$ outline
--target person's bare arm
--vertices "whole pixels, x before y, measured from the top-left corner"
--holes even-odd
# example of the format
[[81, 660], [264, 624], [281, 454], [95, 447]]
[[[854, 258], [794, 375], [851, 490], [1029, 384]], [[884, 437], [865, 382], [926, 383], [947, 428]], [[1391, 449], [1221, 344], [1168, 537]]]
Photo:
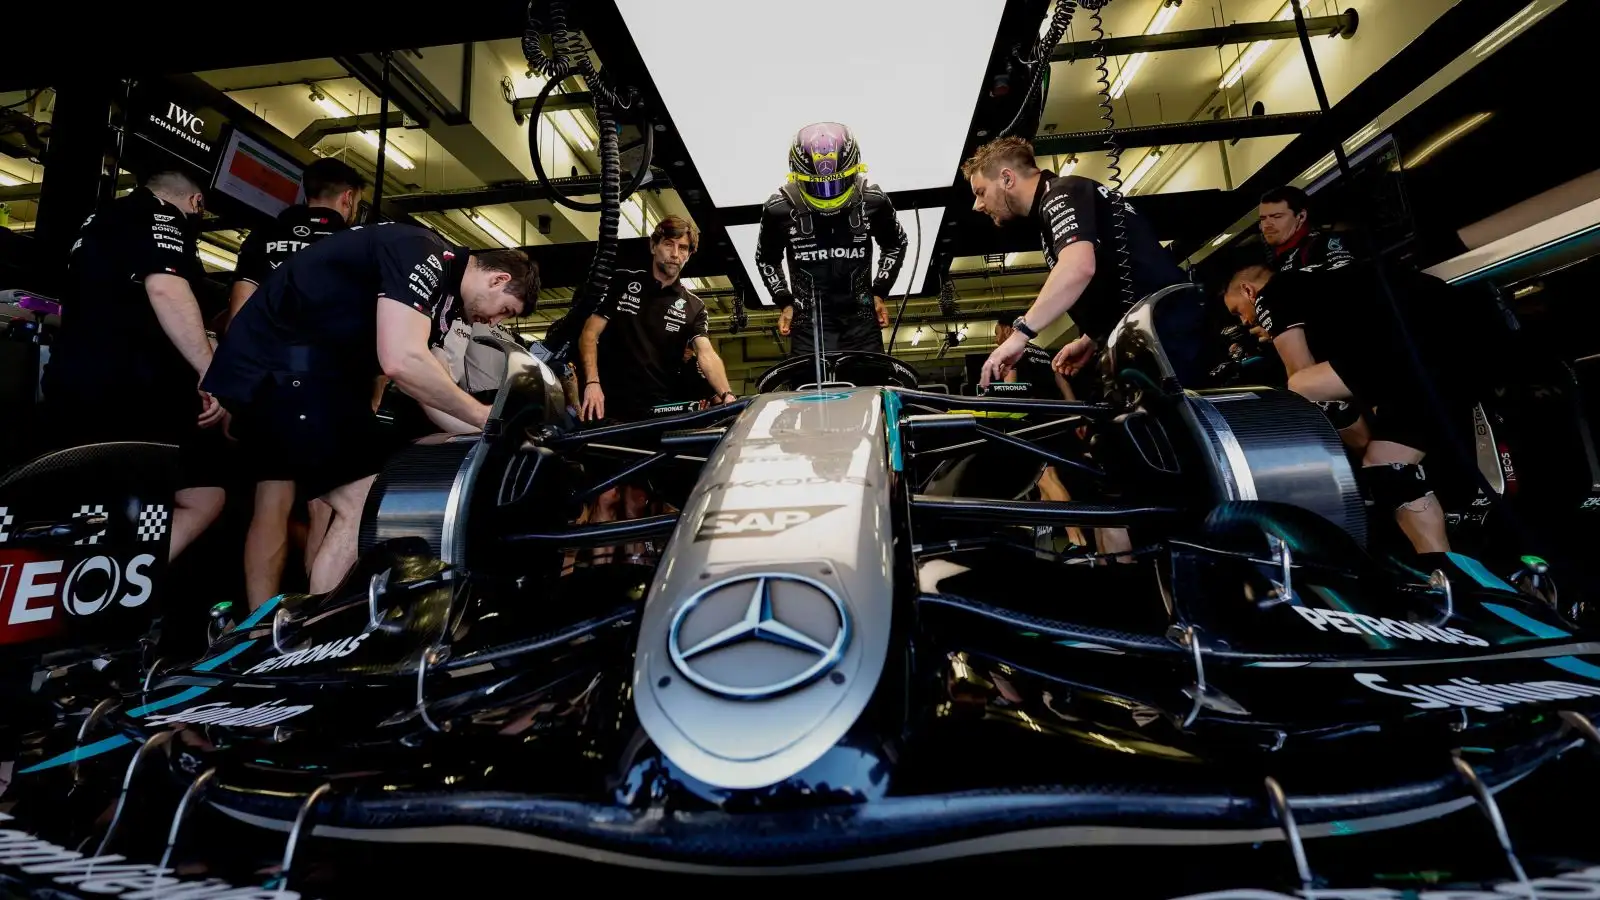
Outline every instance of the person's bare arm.
[[482, 430], [491, 409], [476, 400], [456, 385], [432, 354], [429, 347], [430, 320], [415, 310], [390, 299], [379, 297], [377, 301], [377, 351], [383, 374], [425, 407], [440, 411], [470, 425], [473, 430]]
[[212, 351], [198, 303], [187, 281], [179, 276], [163, 273], [155, 273], [147, 276], [144, 281], [148, 297], [162, 330], [200, 377], [204, 376], [211, 362]]
[[591, 315], [585, 322], [580, 338], [581, 383], [579, 388], [585, 387], [591, 382], [598, 382], [598, 344], [600, 336], [607, 326], [608, 320], [603, 316]]
[[224, 324], [225, 331], [258, 287], [255, 283], [244, 280], [237, 280], [231, 285], [229, 297], [229, 310], [227, 318]]
[[[1060, 253], [1056, 264], [1051, 270], [1037, 298], [1025, 315], [1026, 323], [1036, 331], [1043, 331], [1074, 306], [1096, 273], [1095, 245], [1088, 241], [1079, 241], [1064, 248]], [[1027, 337], [1018, 332], [1015, 336], [1026, 342]]]
[[1077, 399], [1074, 391], [1065, 376], [1059, 372], [1053, 372], [1055, 382], [1061, 395], [1062, 399], [1073, 401]]
[[726, 375], [725, 367], [710, 340], [704, 334], [695, 338], [693, 346], [701, 371], [707, 381], [718, 393], [719, 399], [724, 395], [733, 393]]
[[1302, 328], [1291, 328], [1273, 339], [1272, 343], [1285, 367], [1287, 375], [1292, 376], [1297, 372], [1314, 365], [1316, 361], [1311, 354]]

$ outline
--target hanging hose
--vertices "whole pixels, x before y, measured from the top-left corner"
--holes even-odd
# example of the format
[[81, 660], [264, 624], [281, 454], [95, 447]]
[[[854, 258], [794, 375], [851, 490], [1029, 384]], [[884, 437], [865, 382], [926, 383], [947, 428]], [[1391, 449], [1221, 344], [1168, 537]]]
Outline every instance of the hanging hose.
[[886, 352], [892, 356], [894, 350], [894, 344], [909, 298], [915, 289], [915, 274], [920, 263], [920, 244], [921, 240], [920, 211], [913, 206], [913, 214], [915, 222], [916, 240], [910, 277], [905, 290], [902, 294], [889, 340], [886, 346]]
[[[639, 125], [643, 138], [643, 150], [638, 167], [623, 190], [617, 111], [634, 109], [638, 104], [638, 91], [630, 87], [624, 92], [612, 88], [594, 65], [589, 50], [567, 23], [565, 0], [548, 0], [548, 22], [538, 19], [534, 0], [530, 0], [522, 48], [531, 71], [547, 78], [531, 109], [528, 133], [530, 156], [537, 180], [552, 200], [574, 210], [600, 213], [596, 251], [585, 282], [575, 290], [571, 309], [545, 335], [546, 362], [558, 371], [571, 352], [584, 324], [609, 286], [614, 271], [621, 214], [621, 201], [635, 192], [649, 174], [653, 154], [654, 128], [641, 118]], [[599, 135], [598, 155], [601, 163], [599, 203], [576, 201], [557, 190], [546, 174], [539, 154], [538, 127], [546, 102], [557, 84], [574, 74], [581, 75], [593, 98]], [[550, 53], [544, 51], [544, 36], [549, 35]]]
[[[1049, 70], [1050, 57], [1055, 47], [1066, 33], [1074, 13], [1080, 4], [1079, 0], [1058, 0], [1049, 28], [1033, 46], [1026, 57], [1014, 52], [1015, 60], [1029, 71], [1029, 86], [1011, 122], [998, 133], [997, 137], [1009, 136], [1017, 128], [1040, 86], [1042, 75]], [[1086, 9], [1093, 0], [1083, 0]], [[1043, 96], [1039, 98], [1042, 111]], [[1109, 0], [1100, 0], [1102, 5]]]
[[1105, 47], [1105, 36], [1100, 10], [1109, 0], [1081, 0], [1081, 5], [1090, 12], [1090, 19], [1093, 35], [1092, 52], [1096, 58], [1096, 68], [1101, 118], [1105, 124], [1107, 163], [1111, 188], [1110, 197], [1112, 205], [1113, 234], [1117, 255], [1118, 273], [1125, 314], [1136, 301], [1132, 276], [1132, 262], [1128, 239], [1126, 199], [1122, 189], [1123, 182], [1120, 161], [1122, 151], [1115, 133], [1114, 109], [1111, 96], [1111, 84]]

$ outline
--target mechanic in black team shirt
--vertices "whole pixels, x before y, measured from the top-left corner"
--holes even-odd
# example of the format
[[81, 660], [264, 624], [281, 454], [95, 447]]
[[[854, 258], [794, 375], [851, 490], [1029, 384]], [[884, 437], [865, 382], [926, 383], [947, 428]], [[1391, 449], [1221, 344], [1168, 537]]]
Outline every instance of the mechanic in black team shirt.
[[489, 325], [520, 314], [537, 294], [537, 274], [527, 256], [518, 250], [471, 251], [450, 245], [429, 229], [397, 222], [347, 228], [293, 255], [244, 306], [223, 339], [204, 385], [247, 423], [247, 449], [256, 459], [276, 458], [306, 496], [322, 498], [333, 507], [334, 517], [311, 563], [311, 591], [324, 592], [334, 588], [354, 562], [360, 514], [373, 479], [385, 459], [387, 446], [372, 410], [372, 384], [380, 372], [421, 403], [446, 430], [482, 429], [491, 408], [462, 390], [430, 349], [458, 317]]
[[190, 280], [205, 276], [195, 251], [199, 220], [205, 206], [202, 191], [191, 176], [176, 170], [149, 174], [140, 187], [100, 208], [86, 220], [71, 251], [62, 323], [42, 379], [50, 443], [57, 448], [113, 441], [139, 441], [177, 445], [181, 480], [171, 520], [170, 556], [175, 558], [219, 516], [224, 503], [225, 464], [216, 427], [226, 416], [218, 401], [198, 388], [214, 357]]
[[288, 207], [272, 222], [251, 232], [242, 245], [230, 295], [230, 321], [271, 273], [277, 269], [295, 253], [352, 224], [368, 182], [365, 176], [340, 160], [325, 157], [307, 166], [301, 179], [306, 202]]
[[[1081, 176], [1061, 176], [1038, 168], [1031, 143], [1021, 137], [1006, 137], [985, 144], [961, 168], [975, 195], [974, 210], [989, 216], [998, 225], [1025, 217], [1040, 230], [1044, 254], [1051, 270], [1033, 306], [1013, 323], [1015, 332], [992, 352], [979, 377], [983, 388], [1020, 360], [1028, 342], [1070, 310], [1081, 334], [1062, 348], [1053, 361], [1055, 368], [1071, 377], [1088, 363], [1130, 306], [1122, 288], [1113, 205], [1108, 188]], [[1143, 218], [1128, 203], [1124, 217], [1132, 283], [1133, 302], [1157, 290], [1188, 280]], [[1162, 306], [1164, 347], [1181, 383], [1196, 383], [1205, 374], [1201, 359], [1204, 304], [1174, 297]]]
[[658, 224], [650, 237], [651, 259], [648, 269], [618, 268], [597, 311], [586, 320], [579, 343], [582, 378], [581, 418], [586, 421], [604, 418], [623, 421], [647, 418], [654, 407], [686, 398], [678, 396], [684, 347], [693, 347], [702, 372], [722, 403], [734, 398], [722, 362], [708, 336], [708, 318], [703, 301], [683, 287], [678, 275], [698, 244], [689, 221], [670, 215]]
[[[1053, 358], [1050, 352], [1030, 340], [1025, 343], [1023, 353], [1015, 365], [1006, 369], [999, 380], [1008, 383], [1026, 383], [1029, 387], [1028, 396], [1044, 399], [1061, 400], [1075, 400], [1076, 396], [1067, 379], [1053, 368]], [[1013, 324], [1019, 313], [1013, 311], [999, 314], [995, 320], [995, 338], [997, 345], [1007, 343], [1015, 331]]]
[[[1260, 263], [1246, 263], [1235, 270], [1224, 295], [1228, 309], [1249, 326], [1260, 329], [1270, 338], [1289, 375], [1288, 388], [1314, 402], [1349, 400], [1354, 414], [1364, 418], [1370, 434], [1362, 455], [1361, 477], [1369, 495], [1380, 508], [1392, 511], [1399, 526], [1419, 553], [1449, 551], [1444, 515], [1421, 464], [1429, 448], [1437, 445], [1428, 403], [1405, 361], [1410, 354], [1371, 264], [1354, 263], [1331, 269], [1274, 272]], [[1448, 310], [1447, 286], [1431, 276], [1396, 271], [1389, 276], [1392, 286], [1417, 309]], [[1430, 369], [1449, 361], [1430, 353]]]
[[[285, 208], [273, 222], [252, 231], [243, 244], [230, 293], [230, 321], [271, 274], [297, 252], [344, 228], [353, 221], [368, 180], [352, 167], [336, 159], [323, 158], [307, 166], [301, 179], [307, 203]], [[247, 600], [253, 610], [278, 593], [288, 548], [289, 522], [296, 501], [294, 482], [283, 475], [274, 459], [248, 461], [256, 482], [252, 517], [245, 543], [244, 566]], [[331, 518], [331, 510], [323, 502], [309, 498], [310, 518], [308, 556], [312, 555]], [[232, 431], [235, 437], [247, 439], [239, 430], [247, 423], [240, 421]]]
[[[654, 407], [691, 398], [681, 396], [684, 348], [692, 348], [700, 369], [716, 395], [716, 404], [736, 399], [728, 383], [725, 368], [708, 335], [708, 318], [703, 302], [682, 286], [679, 274], [698, 244], [691, 224], [680, 216], [667, 216], [657, 225], [650, 238], [651, 258], [646, 269], [617, 268], [598, 310], [586, 320], [579, 342], [582, 384], [581, 420], [608, 419], [623, 421], [649, 418]], [[649, 496], [632, 484], [603, 493], [590, 512], [590, 523], [616, 521], [619, 503], [626, 519], [644, 515]], [[595, 548], [594, 561], [609, 559], [612, 548]], [[637, 545], [629, 545], [630, 552], [637, 553]]]
[[1341, 268], [1355, 259], [1346, 248], [1342, 237], [1330, 232], [1312, 229], [1308, 221], [1308, 196], [1299, 188], [1285, 186], [1265, 192], [1260, 201], [1258, 210], [1259, 228], [1270, 253], [1269, 266], [1278, 271]]
[[[886, 194], [866, 181], [858, 145], [849, 129], [837, 123], [817, 123], [799, 130], [791, 147], [789, 183], [767, 201], [762, 212], [756, 257], [757, 268], [775, 303], [780, 307], [779, 333], [792, 336], [791, 356], [811, 355], [815, 349], [814, 327], [820, 315], [824, 350], [884, 351], [881, 329], [889, 324], [884, 298], [891, 291], [903, 263], [907, 245], [906, 235]], [[872, 262], [872, 243], [880, 250], [875, 271]]]

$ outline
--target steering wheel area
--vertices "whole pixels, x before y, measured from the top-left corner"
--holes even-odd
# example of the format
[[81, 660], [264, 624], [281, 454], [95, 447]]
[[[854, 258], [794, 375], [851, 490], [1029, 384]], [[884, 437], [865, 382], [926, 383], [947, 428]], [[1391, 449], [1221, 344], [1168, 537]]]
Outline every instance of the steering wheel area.
[[[824, 353], [822, 363], [823, 382], [831, 386], [883, 386], [916, 389], [920, 381], [918, 372], [907, 364], [887, 354], [867, 351], [836, 351]], [[817, 384], [817, 365], [815, 356], [807, 355], [785, 360], [763, 373], [756, 383], [756, 393], [800, 390]]]

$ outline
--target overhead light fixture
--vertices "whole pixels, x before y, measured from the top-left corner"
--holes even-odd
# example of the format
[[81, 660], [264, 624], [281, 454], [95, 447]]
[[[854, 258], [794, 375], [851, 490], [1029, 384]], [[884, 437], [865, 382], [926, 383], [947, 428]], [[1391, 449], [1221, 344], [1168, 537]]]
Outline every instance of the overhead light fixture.
[[1215, 247], [1219, 247], [1226, 243], [1234, 237], [1233, 234], [1225, 232], [1214, 240], [1212, 242], [1211, 246]]
[[[1226, 90], [1238, 84], [1249, 70], [1271, 47], [1273, 41], [1259, 41], [1251, 43], [1244, 52], [1226, 72], [1219, 84], [1219, 89]], [[1291, 20], [1294, 16], [1293, 4], [1298, 3], [1303, 7], [1305, 0], [1291, 0], [1285, 4], [1273, 20], [1280, 21]]]
[[[347, 118], [355, 115], [349, 109], [320, 90], [317, 86], [312, 85], [311, 98], [315, 104], [331, 118]], [[385, 155], [389, 160], [403, 169], [410, 170], [415, 169], [415, 163], [401, 151], [397, 149], [391, 140], [384, 148]], [[380, 143], [379, 135], [374, 132], [364, 130], [356, 133], [376, 150]]]
[[25, 183], [23, 180], [4, 171], [0, 171], [0, 186], [20, 186]]
[[1074, 155], [1068, 158], [1064, 163], [1057, 162], [1057, 175], [1062, 177], [1072, 174], [1079, 164], [1078, 156]]
[[[1149, 55], [1144, 51], [1133, 55], [1121, 68], [1110, 90], [1110, 96], [1113, 100], [1121, 98]], [[1144, 33], [1146, 35], [1157, 35], [1163, 33], [1181, 7], [1172, 0], [1162, 0], [1162, 4]]]
[[466, 213], [468, 219], [476, 226], [507, 249], [516, 249], [521, 246], [520, 242], [475, 210]]
[[914, 346], [920, 343], [923, 333], [923, 327], [918, 325], [910, 338], [910, 343]]
[[[989, 64], [1006, 0], [873, 0], [848, 6], [851, 34], [903, 34], [911, 26], [911, 40], [830, 42], [824, 63], [802, 66], [804, 90], [796, 90], [796, 69], [788, 55], [748, 36], [772, 30], [772, 4], [729, 0], [616, 0], [614, 4], [665, 109], [671, 110], [674, 132], [698, 171], [712, 206], [761, 206], [783, 182], [787, 153], [797, 129], [812, 121], [848, 122], [860, 145], [870, 180], [887, 193], [950, 188], [953, 168], [969, 138], [970, 117], [948, 115], [949, 109], [973, 109], [990, 85]], [[706, 102], [706, 85], [717, 84], [717, 102]], [[714, 52], [685, 52], [686, 47], [716, 48]], [[936, 230], [923, 235], [931, 249]]]
[[1149, 173], [1159, 161], [1162, 155], [1158, 148], [1147, 153], [1122, 184], [1122, 193], [1127, 194], [1132, 192], [1135, 188]]
[[1556, 5], [1545, 0], [1534, 0], [1473, 46], [1470, 51], [1475, 56], [1481, 59], [1489, 56], [1553, 11]]
[[1404, 161], [1403, 167], [1408, 169], [1418, 167], [1449, 145], [1482, 125], [1493, 116], [1493, 112], [1480, 112], [1468, 118], [1425, 146], [1409, 159]]

